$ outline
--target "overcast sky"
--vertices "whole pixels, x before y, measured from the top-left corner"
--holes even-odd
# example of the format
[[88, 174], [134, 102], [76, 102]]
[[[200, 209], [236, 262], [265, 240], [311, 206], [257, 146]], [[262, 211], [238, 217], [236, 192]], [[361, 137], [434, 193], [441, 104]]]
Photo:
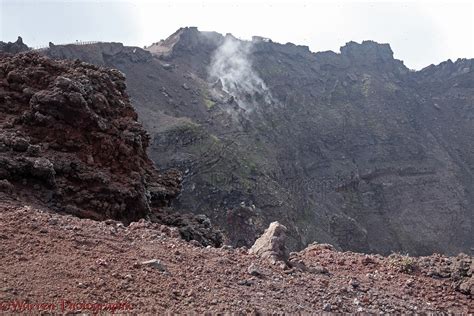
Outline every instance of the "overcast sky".
[[474, 1], [398, 1], [394, 2], [378, 1], [258, 1], [228, 1], [224, 0], [214, 1], [207, 0], [197, 1], [138, 1], [28, 0], [0, 0], [0, 41], [14, 41], [20, 34], [28, 46], [45, 46], [50, 41], [58, 44], [79, 41], [117, 41], [129, 45], [144, 46], [165, 38], [182, 26], [196, 26], [203, 31], [216, 31], [224, 34], [229, 33], [243, 39], [250, 39], [252, 35], [260, 35], [282, 43], [290, 42], [309, 46], [312, 51], [339, 50], [345, 43], [352, 40], [358, 42], [369, 39], [390, 44], [396, 58], [403, 60], [406, 66], [413, 69], [420, 69], [433, 63], [437, 64], [447, 59], [474, 58]]

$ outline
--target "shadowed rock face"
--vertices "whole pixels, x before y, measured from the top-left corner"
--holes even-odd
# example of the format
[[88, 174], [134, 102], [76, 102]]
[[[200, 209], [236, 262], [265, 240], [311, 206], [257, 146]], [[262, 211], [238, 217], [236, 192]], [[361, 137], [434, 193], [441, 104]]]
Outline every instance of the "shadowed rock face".
[[[179, 209], [206, 214], [223, 228], [232, 244], [251, 246], [271, 221], [277, 220], [288, 228], [289, 247], [294, 250], [314, 241], [330, 243], [347, 250], [385, 253], [400, 251], [413, 254], [469, 252], [474, 245], [472, 230], [474, 191], [474, 107], [474, 76], [472, 60], [450, 61], [415, 72], [406, 68], [401, 61], [394, 59], [389, 45], [367, 41], [360, 44], [351, 42], [341, 48], [341, 53], [327, 52], [313, 53], [306, 47], [289, 43], [284, 45], [265, 40], [242, 42], [230, 36], [201, 32], [194, 28], [183, 28], [166, 40], [152, 45], [148, 51], [137, 48], [124, 48], [113, 54], [107, 44], [89, 46], [105, 64], [119, 69], [127, 75], [128, 89], [139, 118], [152, 137], [149, 155], [159, 167], [178, 167], [184, 174], [182, 194], [172, 203]], [[58, 54], [63, 48], [56, 46], [55, 57], [84, 57], [84, 46], [68, 47], [68, 56]], [[210, 74], [233, 74], [225, 84]], [[250, 89], [239, 78], [250, 78], [257, 84]], [[215, 65], [220, 65], [224, 71], [212, 71]], [[226, 58], [243, 62], [225, 63]]]

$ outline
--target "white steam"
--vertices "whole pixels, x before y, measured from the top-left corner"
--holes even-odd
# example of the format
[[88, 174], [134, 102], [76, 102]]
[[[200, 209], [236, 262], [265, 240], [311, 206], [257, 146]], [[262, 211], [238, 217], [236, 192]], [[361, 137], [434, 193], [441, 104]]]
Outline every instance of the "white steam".
[[249, 57], [251, 43], [239, 40], [228, 34], [223, 43], [217, 48], [212, 57], [209, 72], [210, 80], [215, 81], [219, 79], [222, 85], [222, 90], [228, 94], [233, 96], [238, 105], [246, 110], [252, 110], [261, 103], [265, 103], [270, 104], [272, 100], [271, 94], [264, 82], [253, 69]]

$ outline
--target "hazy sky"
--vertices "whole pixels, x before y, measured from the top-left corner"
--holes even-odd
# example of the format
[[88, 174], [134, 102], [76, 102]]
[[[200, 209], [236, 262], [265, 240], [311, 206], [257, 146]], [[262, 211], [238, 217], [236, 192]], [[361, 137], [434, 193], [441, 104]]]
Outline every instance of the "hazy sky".
[[80, 41], [115, 41], [130, 45], [145, 46], [164, 38], [183, 26], [197, 26], [200, 30], [230, 33], [239, 38], [250, 39], [252, 35], [260, 35], [282, 43], [290, 42], [309, 46], [312, 51], [334, 50], [339, 53], [339, 47], [351, 40], [359, 42], [369, 39], [390, 44], [396, 58], [403, 60], [408, 68], [419, 69], [433, 63], [439, 63], [447, 59], [474, 58], [474, 1], [398, 1], [394, 2], [380, 1], [257, 1], [212, 1], [208, 0], [196, 1], [115, 1], [49, 0], [0, 0], [0, 41], [14, 41], [19, 34], [29, 46], [45, 46], [50, 41], [59, 44]]

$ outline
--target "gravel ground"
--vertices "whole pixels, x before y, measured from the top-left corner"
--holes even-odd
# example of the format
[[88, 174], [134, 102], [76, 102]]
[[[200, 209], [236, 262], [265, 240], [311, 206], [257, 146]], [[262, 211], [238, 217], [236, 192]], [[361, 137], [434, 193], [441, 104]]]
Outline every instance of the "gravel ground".
[[[472, 275], [472, 256], [446, 257], [438, 255], [416, 258], [394, 255], [387, 257], [335, 251], [330, 245], [313, 244], [301, 252], [291, 254], [290, 259], [294, 268], [283, 267], [247, 253], [246, 249], [200, 247], [196, 242], [189, 243], [181, 240], [176, 229], [143, 221], [135, 222], [126, 227], [115, 221], [99, 222], [51, 212], [34, 204], [26, 205], [0, 194], [0, 277], [2, 284], [0, 291], [0, 308], [6, 313], [16, 311], [92, 312], [96, 311], [144, 313], [202, 313], [206, 312], [259, 313], [290, 313], [324, 311], [341, 312], [407, 313], [416, 312], [474, 313], [474, 304], [471, 294], [464, 294], [454, 288], [460, 284], [453, 276], [456, 268], [461, 264], [468, 265]], [[461, 279], [472, 282], [472, 276]]]

